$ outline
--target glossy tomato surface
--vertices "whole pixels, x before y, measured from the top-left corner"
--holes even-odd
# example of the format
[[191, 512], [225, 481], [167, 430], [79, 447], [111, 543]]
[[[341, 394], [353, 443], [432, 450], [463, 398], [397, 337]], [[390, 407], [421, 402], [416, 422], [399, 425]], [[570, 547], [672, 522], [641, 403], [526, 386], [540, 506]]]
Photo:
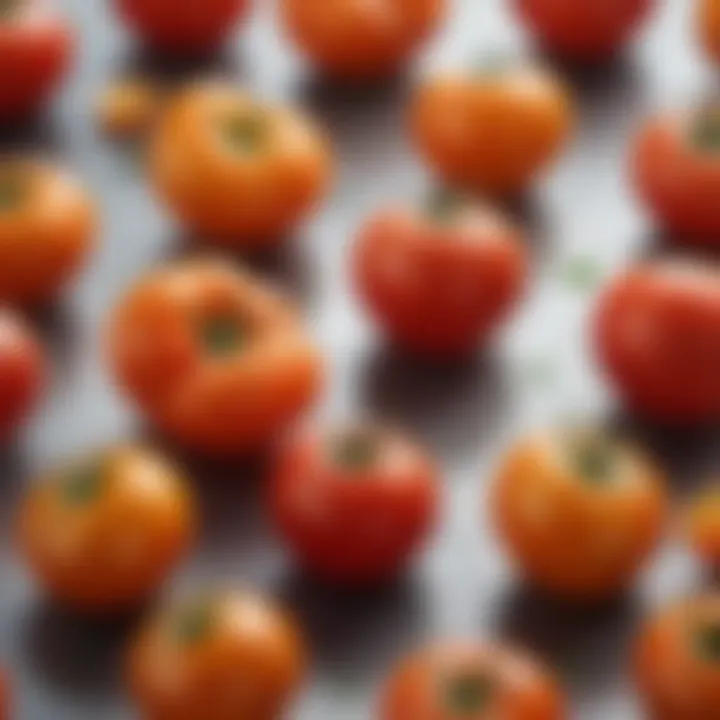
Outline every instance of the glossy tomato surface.
[[418, 549], [433, 527], [439, 500], [438, 472], [433, 461], [422, 448], [396, 433], [372, 427], [360, 427], [322, 432], [306, 431], [291, 439], [280, 452], [270, 488], [271, 513], [278, 529], [299, 561], [311, 571], [329, 580], [347, 584], [362, 584], [385, 580], [399, 571], [412, 553]]
[[720, 62], [720, 0], [698, 0], [696, 4], [697, 28], [697, 32], [701, 42], [711, 58], [717, 62]]
[[720, 481], [715, 480], [711, 486], [698, 493], [691, 501], [683, 521], [683, 528], [686, 539], [692, 550], [699, 558], [713, 568], [720, 568]]

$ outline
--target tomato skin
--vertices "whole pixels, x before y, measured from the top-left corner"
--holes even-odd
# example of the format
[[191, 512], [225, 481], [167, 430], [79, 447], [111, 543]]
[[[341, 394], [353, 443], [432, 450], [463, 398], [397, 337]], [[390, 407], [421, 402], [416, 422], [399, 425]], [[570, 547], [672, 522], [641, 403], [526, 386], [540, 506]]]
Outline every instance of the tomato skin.
[[11, 720], [11, 691], [8, 679], [7, 674], [3, 669], [0, 673], [0, 720]]
[[[331, 154], [325, 136], [312, 122], [293, 110], [261, 104], [229, 85], [205, 83], [194, 86], [181, 94], [164, 113], [150, 150], [151, 177], [158, 196], [180, 221], [204, 239], [239, 248], [253, 249], [278, 243], [312, 211], [327, 191], [332, 175]], [[223, 135], [223, 127], [234, 118], [260, 119], [258, 146], [249, 150], [233, 147]]]
[[280, 9], [282, 22], [289, 37], [322, 72], [341, 79], [359, 81], [373, 80], [396, 73], [421, 47], [441, 23], [447, 4], [445, 0], [336, 0], [330, 13], [325, 0], [281, 0]]
[[707, 631], [720, 634], [720, 595], [716, 593], [689, 599], [661, 610], [647, 621], [637, 641], [634, 656], [634, 675], [636, 684], [650, 716], [659, 720], [714, 720], [720, 705], [720, 659], [717, 655], [717, 644], [714, 649], [715, 655], [707, 658], [702, 654], [701, 633]]
[[[263, 598], [239, 593], [225, 593], [216, 597], [202, 598], [184, 608], [164, 610], [141, 631], [131, 650], [128, 665], [128, 675], [132, 694], [143, 717], [155, 720], [273, 720], [282, 717], [304, 674], [306, 659], [304, 643], [292, 621], [278, 608]], [[193, 620], [183, 620], [183, 613], [206, 613], [191, 638], [183, 631], [182, 624]], [[239, 688], [238, 677], [247, 683]]]
[[720, 0], [699, 0], [696, 4], [696, 17], [697, 33], [701, 43], [712, 60], [720, 62]]
[[655, 0], [587, 0], [578, 3], [573, 0], [514, 0], [518, 15], [546, 47], [562, 55], [581, 60], [598, 60], [613, 54], [626, 44], [655, 7]]
[[619, 394], [632, 409], [652, 419], [678, 425], [710, 423], [720, 418], [720, 377], [717, 372], [720, 361], [720, 273], [710, 265], [685, 261], [664, 260], [647, 263], [630, 270], [610, 283], [599, 301], [594, 323], [596, 353], [607, 377], [614, 383]]
[[132, 30], [148, 44], [161, 50], [175, 54], [196, 54], [211, 51], [223, 42], [233, 27], [239, 23], [249, 10], [249, 0], [204, 0], [200, 3], [174, 0], [115, 0], [117, 11]]
[[155, 591], [172, 569], [187, 552], [196, 535], [197, 511], [188, 484], [179, 470], [160, 455], [138, 447], [120, 446], [78, 460], [55, 470], [30, 489], [21, 507], [18, 522], [18, 538], [22, 551], [38, 580], [55, 599], [81, 610], [94, 613], [114, 612], [139, 604]]
[[[512, 447], [502, 463], [493, 488], [491, 509], [496, 528], [507, 549], [525, 576], [532, 582], [551, 593], [575, 600], [605, 599], [626, 587], [658, 544], [667, 518], [667, 498], [662, 474], [640, 451], [592, 431], [577, 433], [552, 431], [529, 436]], [[611, 462], [606, 475], [595, 478], [582, 463], [593, 461], [593, 453], [599, 453], [600, 462]]]
[[425, 81], [416, 92], [410, 111], [410, 129], [415, 145], [432, 169], [451, 186], [460, 186], [498, 196], [514, 196], [525, 190], [532, 180], [559, 152], [568, 139], [574, 123], [572, 103], [564, 87], [549, 73], [539, 68], [518, 66], [496, 69], [488, 67], [487, 71], [447, 73]]
[[[303, 330], [294, 308], [276, 291], [248, 273], [223, 262], [188, 261], [172, 264], [143, 278], [127, 295], [112, 316], [108, 330], [108, 358], [118, 382], [157, 426], [175, 440], [207, 454], [234, 455], [257, 450], [269, 442], [313, 402], [322, 384], [322, 362], [318, 352]], [[207, 345], [205, 334], [217, 319], [231, 323], [231, 330], [239, 336], [237, 348], [218, 353]]]
[[[397, 573], [426, 538], [434, 524], [439, 500], [438, 472], [433, 461], [414, 443], [392, 432], [361, 428], [328, 432], [306, 431], [291, 438], [280, 451], [271, 482], [269, 500], [271, 515], [277, 528], [298, 560], [310, 571], [332, 582], [350, 585], [370, 584], [382, 581]], [[334, 457], [335, 449], [356, 442], [369, 442], [374, 457], [361, 467], [348, 466]]]
[[380, 720], [453, 720], [462, 714], [448, 705], [448, 696], [438, 690], [445, 684], [462, 677], [475, 677], [489, 681], [491, 690], [487, 702], [475, 712], [465, 711], [467, 718], [491, 717], [497, 720], [565, 720], [567, 715], [565, 698], [551, 675], [533, 659], [522, 652], [507, 647], [454, 642], [431, 646], [402, 661], [388, 680], [381, 702]]
[[694, 498], [686, 512], [683, 524], [685, 537], [692, 550], [702, 560], [714, 568], [720, 568], [720, 488], [717, 481], [709, 488], [704, 490]]
[[435, 220], [426, 213], [396, 206], [376, 213], [362, 228], [357, 239], [353, 256], [354, 285], [365, 304], [393, 340], [406, 347], [422, 354], [441, 357], [469, 354], [500, 325], [520, 296], [526, 283], [528, 261], [522, 233], [499, 214], [481, 206], [458, 210], [458, 218]]

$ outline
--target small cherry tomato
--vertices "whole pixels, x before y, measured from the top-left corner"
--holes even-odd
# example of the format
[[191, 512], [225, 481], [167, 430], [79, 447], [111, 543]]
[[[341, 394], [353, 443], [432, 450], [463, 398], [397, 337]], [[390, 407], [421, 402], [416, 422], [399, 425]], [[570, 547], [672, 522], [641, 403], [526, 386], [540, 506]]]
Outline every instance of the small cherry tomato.
[[179, 219], [198, 234], [229, 245], [252, 247], [276, 242], [295, 227], [319, 203], [329, 184], [332, 163], [325, 137], [310, 121], [292, 110], [260, 104], [232, 86], [204, 84], [192, 87], [180, 95], [163, 114], [150, 151], [151, 173], [157, 193]]
[[249, 6], [248, 0], [203, 0], [199, 2], [192, 0], [115, 0], [115, 4], [120, 15], [134, 32], [145, 42], [161, 50], [177, 54], [195, 54], [208, 52], [220, 45], [246, 14]]
[[650, 120], [641, 131], [635, 144], [631, 169], [638, 194], [661, 223], [681, 239], [720, 246], [720, 144], [720, 105], [703, 108], [694, 113], [660, 115]]
[[86, 611], [101, 612], [120, 610], [141, 602], [154, 592], [187, 551], [195, 535], [196, 507], [185, 480], [176, 468], [162, 457], [142, 448], [118, 447], [79, 459], [50, 473], [43, 481], [31, 488], [21, 508], [19, 523], [20, 544], [31, 568], [40, 582], [55, 599]]
[[491, 718], [495, 720], [564, 720], [567, 716], [565, 699], [552, 675], [525, 653], [506, 647], [455, 642], [432, 646], [404, 660], [389, 679], [382, 698], [380, 720], [447, 720]]
[[61, 80], [70, 62], [74, 44], [73, 33], [67, 24], [57, 13], [53, 3], [46, 0], [3, 0], [0, 4], [0, 121], [21, 118], [37, 110], [49, 97]]
[[665, 260], [651, 262], [637, 267], [616, 278], [605, 291], [597, 308], [594, 331], [597, 353], [606, 373], [630, 406], [641, 413], [656, 419], [677, 424], [711, 423], [720, 417], [720, 269], [709, 264]]
[[500, 214], [486, 206], [472, 205], [452, 197], [440, 197], [423, 210], [401, 207], [392, 207], [377, 214], [368, 221], [359, 233], [353, 259], [355, 284], [361, 297], [392, 339], [418, 352], [441, 356], [471, 353], [502, 322], [522, 292], [526, 281], [528, 260], [522, 233]]
[[551, 161], [568, 139], [573, 123], [573, 111], [568, 95], [556, 78], [540, 68], [499, 64], [460, 73], [442, 75], [425, 82], [416, 94], [411, 111], [411, 128], [415, 143], [431, 167], [448, 182], [499, 195], [513, 195], [523, 191], [543, 167]]
[[416, 53], [442, 22], [447, 0], [335, 0], [332, 11], [328, 12], [326, 0], [281, 0], [282, 19], [288, 35], [319, 69], [328, 75], [355, 80], [375, 79], [395, 73]]
[[688, 542], [696, 554], [704, 561], [716, 568], [720, 568], [720, 484], [716, 483], [713, 487], [704, 491], [693, 499], [684, 519], [684, 531]]
[[517, 443], [505, 458], [495, 484], [492, 507], [496, 526], [510, 553], [529, 580], [548, 591], [573, 599], [586, 600], [602, 599], [625, 589], [657, 545], [664, 529], [667, 507], [664, 479], [654, 465], [637, 449], [594, 430], [537, 433]]
[[44, 354], [33, 332], [15, 315], [7, 309], [0, 309], [0, 441], [7, 440], [11, 433], [22, 421], [35, 403], [41, 390], [45, 373], [45, 365]]
[[720, 594], [715, 593], [679, 603], [659, 612], [647, 622], [638, 640], [635, 655], [635, 678], [649, 715], [658, 720], [716, 720], [720, 706]]
[[720, 63], [720, 0], [697, 0], [697, 22], [698, 32], [701, 42], [711, 58]]
[[655, 0], [572, 0], [514, 0], [518, 13], [530, 29], [547, 48], [562, 55], [581, 60], [593, 60], [607, 57], [623, 47], [646, 19], [656, 4]]
[[147, 414], [166, 434], [196, 449], [211, 453], [234, 454], [257, 449], [289, 424], [312, 402], [322, 382], [322, 365], [317, 350], [304, 333], [294, 310], [283, 297], [246, 273], [220, 262], [186, 261], [155, 271], [133, 288], [116, 311], [109, 331], [109, 357], [117, 379]]
[[51, 300], [80, 268], [92, 245], [96, 223], [94, 207], [85, 189], [64, 171], [33, 160], [20, 159], [0, 161], [0, 301], [24, 305], [37, 305]]
[[280, 452], [271, 486], [271, 511], [277, 527], [303, 565], [329, 580], [349, 584], [371, 583], [384, 580], [398, 571], [412, 553], [417, 550], [432, 528], [436, 514], [439, 492], [437, 471], [433, 462], [419, 446], [396, 434], [374, 428], [353, 428], [329, 433], [305, 433], [292, 439]]
[[127, 79], [114, 83], [105, 89], [99, 99], [96, 110], [98, 123], [103, 132], [109, 136], [125, 138], [137, 138], [147, 133], [159, 116], [163, 101], [163, 94], [154, 83], [145, 79]]
[[141, 632], [132, 649], [129, 660], [129, 676], [132, 693], [143, 717], [159, 720], [274, 720], [283, 716], [302, 679], [306, 655], [303, 642], [294, 624], [274, 605], [260, 597], [236, 593], [198, 598], [162, 612]]

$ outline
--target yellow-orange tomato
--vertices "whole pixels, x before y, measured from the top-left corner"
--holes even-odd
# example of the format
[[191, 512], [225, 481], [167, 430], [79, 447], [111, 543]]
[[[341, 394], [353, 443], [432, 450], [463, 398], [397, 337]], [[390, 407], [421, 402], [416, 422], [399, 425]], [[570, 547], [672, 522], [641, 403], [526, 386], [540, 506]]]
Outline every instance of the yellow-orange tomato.
[[155, 423], [170, 436], [201, 451], [224, 454], [241, 453], [262, 446], [288, 425], [313, 400], [321, 384], [322, 368], [318, 353], [302, 329], [294, 310], [282, 296], [247, 273], [220, 262], [185, 261], [154, 272], [133, 288], [117, 309], [109, 330], [109, 356], [118, 380]]
[[332, 163], [325, 137], [313, 123], [293, 110], [262, 104], [229, 84], [195, 85], [179, 95], [164, 112], [152, 142], [150, 154], [151, 174], [158, 195], [184, 224], [204, 238], [239, 247], [251, 248], [276, 242], [295, 227], [318, 204], [329, 184]]
[[715, 486], [699, 494], [692, 502], [684, 519], [684, 531], [690, 545], [700, 558], [714, 566], [720, 567], [720, 484]]
[[541, 68], [500, 66], [446, 74], [425, 82], [416, 93], [411, 112], [411, 127], [416, 145], [432, 168], [448, 182], [500, 195], [512, 195], [524, 190], [537, 173], [552, 160], [567, 140], [573, 124], [573, 111], [569, 97], [559, 81]]
[[143, 601], [155, 590], [187, 551], [195, 535], [196, 513], [194, 501], [182, 474], [164, 458], [146, 449], [128, 446], [112, 448], [80, 459], [52, 472], [30, 490], [21, 507], [18, 530], [22, 549], [32, 570], [51, 595], [61, 601], [84, 610], [101, 612], [117, 610]]
[[635, 678], [649, 716], [655, 720], [714, 720], [720, 716], [720, 594], [714, 593], [681, 602], [659, 612], [647, 622], [637, 643], [635, 658]]
[[97, 120], [104, 133], [111, 136], [128, 138], [140, 136], [150, 130], [159, 115], [163, 99], [162, 93], [151, 81], [140, 79], [129, 79], [116, 82], [105, 89], [98, 100], [97, 111]]
[[657, 544], [663, 530], [667, 507], [663, 478], [653, 464], [637, 449], [595, 430], [538, 433], [519, 442], [505, 458], [494, 488], [493, 507], [497, 528], [509, 551], [527, 577], [539, 586], [557, 594], [579, 599], [603, 598], [621, 590], [628, 584]]
[[326, 0], [281, 0], [282, 19], [288, 34], [299, 47], [321, 70], [329, 75], [358, 80], [372, 79], [394, 73], [417, 51], [439, 25], [445, 10], [446, 0], [336, 0], [329, 9]]
[[277, 608], [261, 597], [235, 593], [200, 598], [163, 612], [142, 631], [131, 652], [129, 664], [129, 675], [132, 693], [143, 717], [155, 720], [278, 720], [284, 713], [302, 678], [305, 662], [304, 644], [293, 623]]
[[697, 21], [698, 31], [702, 44], [713, 59], [720, 62], [720, 0], [697, 0]]
[[66, 172], [38, 161], [26, 159], [9, 159], [0, 162], [0, 301], [21, 304], [37, 304], [50, 300], [81, 266], [91, 246], [96, 223], [94, 207], [85, 190]]

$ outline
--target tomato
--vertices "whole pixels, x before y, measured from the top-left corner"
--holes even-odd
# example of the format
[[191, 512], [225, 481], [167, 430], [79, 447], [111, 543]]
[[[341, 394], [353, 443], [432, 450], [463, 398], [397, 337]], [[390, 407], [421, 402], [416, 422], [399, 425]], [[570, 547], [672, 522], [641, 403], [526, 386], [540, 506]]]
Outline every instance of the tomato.
[[94, 207], [85, 189], [67, 173], [50, 165], [27, 159], [0, 160], [0, 302], [25, 305], [37, 305], [51, 300], [81, 267], [92, 245], [96, 224]]
[[280, 452], [271, 486], [271, 513], [280, 532], [302, 564], [324, 578], [341, 583], [360, 584], [381, 581], [396, 573], [429, 534], [436, 515], [439, 494], [438, 473], [433, 462], [419, 446], [395, 433], [371, 427], [358, 427], [328, 432], [305, 432], [291, 439]]
[[668, 505], [663, 477], [654, 464], [637, 449], [600, 431], [577, 430], [539, 432], [519, 441], [505, 457], [494, 485], [492, 507], [496, 527], [509, 552], [529, 580], [552, 593], [572, 599], [587, 600], [603, 599], [624, 589], [656, 547], [664, 529]]
[[720, 131], [720, 105], [703, 108], [693, 113], [660, 115], [650, 120], [641, 131], [636, 141], [632, 158], [632, 174], [637, 193], [663, 225], [682, 239], [720, 246]]
[[74, 38], [70, 27], [57, 13], [53, 3], [46, 0], [4, 0], [0, 5], [0, 121], [19, 119], [37, 110], [49, 97], [59, 84], [69, 65], [74, 48]]
[[500, 214], [483, 205], [472, 205], [454, 197], [440, 197], [425, 209], [391, 207], [376, 214], [364, 225], [357, 239], [353, 260], [355, 284], [362, 299], [391, 337], [402, 345], [423, 353], [440, 356], [468, 353], [485, 340], [506, 316], [519, 297], [526, 282], [528, 261], [522, 233]]
[[28, 563], [41, 584], [59, 601], [86, 611], [103, 612], [119, 610], [142, 602], [158, 587], [187, 552], [195, 534], [197, 511], [186, 481], [179, 471], [164, 458], [148, 450], [128, 446], [113, 448], [78, 459], [50, 472], [43, 480], [30, 489], [21, 507], [18, 527], [20, 544]]
[[227, 36], [246, 14], [249, 7], [249, 0], [203, 0], [199, 3], [195, 0], [114, 0], [118, 12], [128, 25], [143, 41], [164, 51], [179, 54], [196, 54], [211, 51], [225, 40]]
[[201, 597], [164, 611], [141, 632], [132, 649], [129, 661], [129, 675], [132, 693], [143, 717], [159, 720], [274, 720], [282, 717], [304, 674], [305, 654], [304, 644], [292, 621], [279, 609], [261, 597], [237, 593]]
[[595, 342], [600, 362], [622, 396], [632, 408], [649, 417], [674, 424], [711, 423], [720, 418], [720, 315], [720, 268], [689, 261], [665, 260], [646, 263], [628, 271], [612, 281], [599, 302], [594, 325]]
[[719, 717], [720, 699], [720, 594], [716, 593], [681, 602], [659, 612], [647, 622], [638, 639], [635, 655], [635, 678], [648, 712], [658, 720], [714, 720]]
[[231, 86], [216, 84], [195, 85], [183, 93], [164, 113], [150, 150], [151, 174], [157, 193], [177, 217], [196, 233], [226, 244], [250, 248], [276, 242], [295, 227], [318, 203], [326, 191], [331, 175], [330, 155], [324, 135], [307, 119], [292, 110], [262, 104]]
[[720, 567], [720, 487], [717, 483], [710, 488], [705, 490], [693, 499], [684, 519], [684, 531], [690, 546], [700, 558], [715, 567]]
[[11, 433], [23, 420], [37, 400], [43, 384], [45, 373], [45, 365], [44, 354], [33, 332], [10, 310], [0, 308], [0, 440], [7, 440]]
[[431, 646], [411, 656], [402, 662], [389, 679], [382, 700], [380, 720], [446, 720], [491, 718], [495, 720], [564, 720], [567, 716], [565, 699], [554, 678], [536, 661], [524, 653], [507, 647], [454, 642]]
[[183, 261], [150, 274], [131, 290], [115, 313], [109, 328], [109, 360], [120, 383], [157, 425], [171, 437], [207, 453], [233, 454], [258, 449], [289, 424], [312, 402], [322, 382], [322, 365], [317, 350], [304, 333], [294, 310], [283, 297], [247, 273], [218, 262]]
[[0, 674], [0, 720], [10, 720], [11, 704], [11, 694], [6, 672], [2, 671]]
[[701, 42], [711, 57], [716, 61], [720, 61], [720, 0], [697, 0], [697, 29]]
[[309, 59], [326, 74], [352, 80], [374, 79], [395, 73], [416, 53], [441, 23], [447, 3], [445, 0], [335, 0], [330, 12], [325, 0], [281, 0], [281, 17], [288, 35]]
[[554, 76], [539, 68], [501, 64], [483, 66], [474, 71], [450, 73], [428, 80], [417, 90], [411, 109], [411, 128], [415, 143], [430, 166], [447, 182], [498, 195], [512, 195], [522, 192], [537, 174], [551, 161], [568, 139], [573, 123], [573, 111], [570, 100], [564, 88]]
[[576, 0], [514, 0], [518, 13], [530, 29], [544, 45], [554, 52], [580, 60], [592, 60], [604, 58], [614, 53], [626, 44], [656, 5], [656, 0]]
[[150, 80], [141, 79], [127, 79], [114, 83], [105, 89], [99, 99], [97, 107], [97, 119], [101, 129], [106, 135], [125, 138], [136, 138], [144, 135], [151, 129], [158, 117], [163, 103], [163, 94]]

